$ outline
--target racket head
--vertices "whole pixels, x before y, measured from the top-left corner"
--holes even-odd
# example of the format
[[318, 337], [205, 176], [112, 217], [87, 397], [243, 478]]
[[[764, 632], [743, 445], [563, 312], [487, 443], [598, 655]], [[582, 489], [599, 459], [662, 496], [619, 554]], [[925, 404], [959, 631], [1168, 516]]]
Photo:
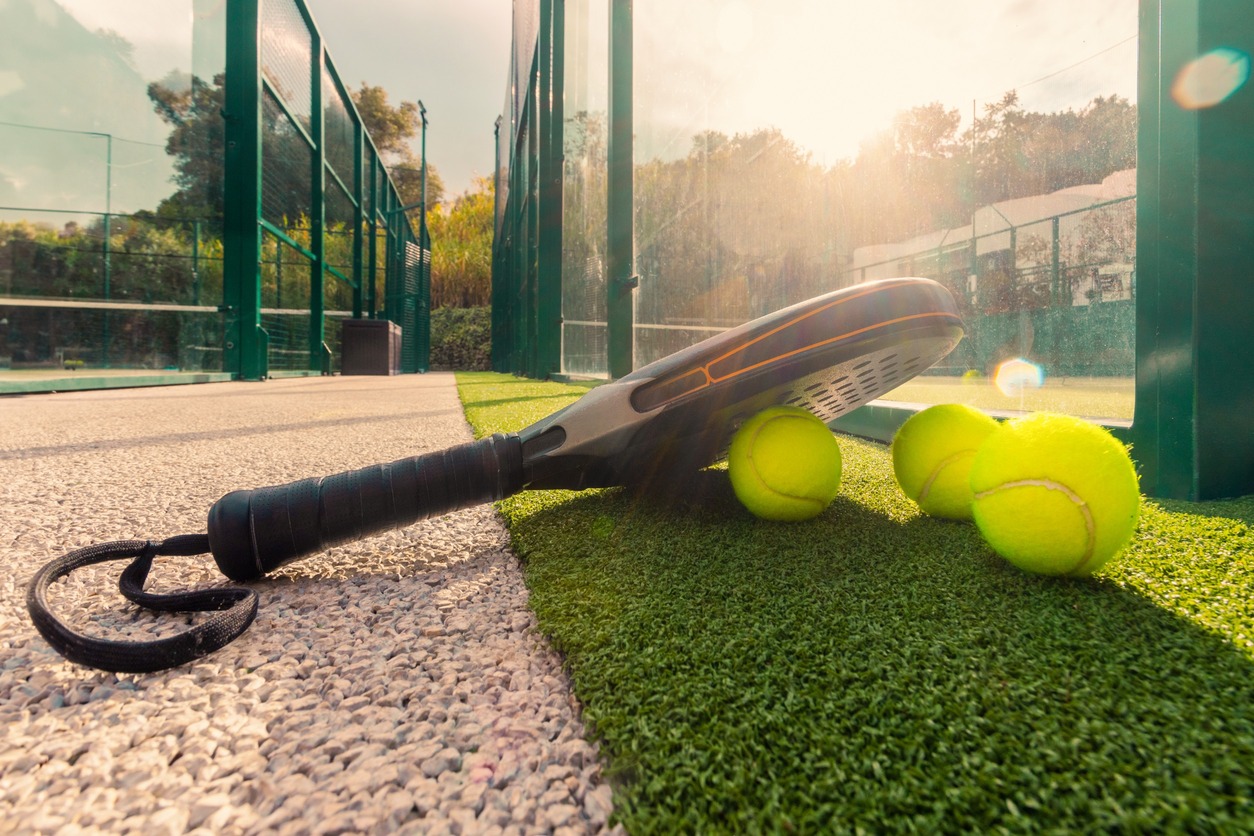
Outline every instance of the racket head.
[[574, 404], [522, 431], [525, 483], [532, 488], [579, 488], [645, 483], [699, 470], [721, 457], [741, 422], [769, 406], [788, 403], [808, 409], [827, 423], [899, 386], [949, 354], [965, 333], [954, 298], [945, 287], [929, 279], [903, 278], [869, 282], [825, 294], [769, 314], [658, 360], [614, 382], [595, 388]]

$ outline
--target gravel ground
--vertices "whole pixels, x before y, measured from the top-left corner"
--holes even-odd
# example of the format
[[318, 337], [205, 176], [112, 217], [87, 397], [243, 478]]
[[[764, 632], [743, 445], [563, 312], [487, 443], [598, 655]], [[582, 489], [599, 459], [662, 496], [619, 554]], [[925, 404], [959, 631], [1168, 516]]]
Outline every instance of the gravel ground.
[[[50, 558], [91, 543], [204, 531], [208, 507], [225, 492], [331, 473], [435, 450], [470, 439], [450, 374], [420, 376], [311, 378], [0, 398], [0, 546], [6, 566], [0, 582], [0, 826], [4, 832], [281, 833], [409, 832], [582, 834], [605, 831], [612, 804], [594, 745], [588, 743], [560, 659], [536, 632], [521, 572], [502, 525], [490, 507], [466, 510], [307, 558], [254, 585], [262, 597], [259, 617], [244, 637], [198, 663], [152, 675], [114, 675], [66, 663], [35, 633], [24, 608], [25, 585], [33, 573]], [[103, 637], [159, 635], [183, 629], [187, 619], [141, 613], [116, 592], [116, 577], [124, 562], [83, 569], [54, 587], [51, 604], [63, 619]], [[221, 582], [210, 557], [157, 559], [148, 589], [163, 591]]]

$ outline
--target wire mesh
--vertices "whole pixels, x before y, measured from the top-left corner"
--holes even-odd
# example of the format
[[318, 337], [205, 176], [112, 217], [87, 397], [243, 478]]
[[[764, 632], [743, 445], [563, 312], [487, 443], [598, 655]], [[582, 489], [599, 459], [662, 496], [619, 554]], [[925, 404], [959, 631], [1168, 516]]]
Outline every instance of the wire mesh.
[[429, 339], [429, 317], [424, 315], [421, 304], [425, 268], [429, 269], [430, 253], [411, 240], [404, 243], [404, 265], [403, 269], [404, 283], [401, 315], [402, 339], [402, 370], [417, 371], [420, 364], [420, 349], [424, 342]]
[[346, 188], [353, 189], [356, 124], [351, 114], [351, 110], [333, 76], [329, 67], [324, 67], [321, 78], [324, 113], [323, 127], [325, 147], [325, 157], [328, 166]]
[[310, 280], [311, 260], [275, 236], [265, 232], [262, 239], [261, 274], [261, 300], [263, 308], [286, 309], [310, 309]]
[[540, 0], [519, 0], [514, 5], [513, 26], [513, 37], [515, 61], [511, 69], [512, 94], [511, 119], [516, 131], [519, 116], [522, 112], [524, 100], [528, 93], [532, 61], [539, 35], [540, 17]]
[[376, 208], [380, 215], [380, 222], [386, 224], [389, 220], [383, 213], [388, 206], [388, 196], [395, 193], [391, 190], [385, 166], [381, 164], [376, 166], [376, 173], [375, 177], [377, 204]]
[[328, 183], [325, 194], [325, 264], [335, 272], [328, 271], [328, 279], [325, 284], [327, 308], [352, 309], [352, 286], [346, 279], [353, 278], [354, 250], [356, 231], [354, 220], [355, 207], [353, 202], [338, 184], [332, 181]]
[[375, 243], [375, 270], [373, 276], [373, 297], [376, 301], [377, 309], [382, 309], [385, 303], [387, 288], [388, 254], [388, 231], [381, 221], [377, 227], [374, 235]]
[[342, 361], [343, 345], [342, 341], [343, 323], [345, 319], [350, 318], [345, 312], [340, 311], [333, 314], [329, 313], [324, 317], [324, 343], [327, 347], [329, 352], [330, 370], [331, 374], [339, 374], [342, 369]]
[[[498, 167], [496, 173], [495, 209], [496, 214], [494, 229], [498, 237], [503, 234], [502, 224], [505, 219], [510, 194], [509, 175], [515, 127], [513, 112], [513, 101], [512, 84], [507, 84], [501, 119], [498, 125], [496, 139], [497, 145], [496, 154]], [[512, 80], [513, 67], [510, 71]]]
[[372, 190], [371, 185], [374, 180], [372, 172], [372, 164], [375, 158], [374, 154], [369, 144], [363, 142], [361, 164], [361, 181], [362, 185], [361, 194], [362, 215], [365, 222], [369, 222], [373, 213]]
[[294, 0], [261, 0], [261, 64], [263, 77], [282, 100], [304, 129], [309, 130], [312, 109], [311, 90], [313, 49], [311, 32]]
[[285, 312], [263, 312], [261, 318], [261, 326], [267, 334], [267, 358], [269, 371], [302, 371], [317, 367], [311, 360], [309, 349], [310, 317], [309, 311]]
[[262, 118], [262, 218], [293, 235], [299, 230], [305, 231], [303, 245], [308, 245], [307, 234], [312, 203], [311, 182], [312, 151], [304, 134], [299, 131], [268, 90], [263, 93]]

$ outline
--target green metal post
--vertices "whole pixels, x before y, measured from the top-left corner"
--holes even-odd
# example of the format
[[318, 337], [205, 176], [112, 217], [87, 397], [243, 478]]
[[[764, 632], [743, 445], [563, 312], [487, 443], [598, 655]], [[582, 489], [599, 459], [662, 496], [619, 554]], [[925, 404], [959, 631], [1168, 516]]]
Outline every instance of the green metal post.
[[540, 57], [539, 160], [539, 229], [536, 376], [542, 379], [561, 371], [562, 308], [562, 187], [564, 52], [564, 0], [541, 0], [539, 50]]
[[384, 291], [385, 295], [383, 318], [398, 324], [402, 324], [404, 284], [404, 253], [400, 232], [401, 224], [405, 222], [399, 197], [391, 187], [386, 192], [385, 207], [386, 217], [385, 262]]
[[1239, 51], [1226, 53], [1248, 70], [1254, 47], [1254, 21], [1245, 5], [1219, 0], [1142, 0], [1140, 10], [1140, 84], [1138, 93], [1137, 334], [1136, 406], [1133, 427], [1133, 454], [1141, 470], [1142, 489], [1151, 495], [1199, 500], [1254, 492], [1254, 433], [1249, 432], [1249, 415], [1254, 412], [1254, 357], [1247, 347], [1254, 330], [1254, 284], [1249, 281], [1249, 242], [1254, 239], [1254, 148], [1249, 141], [1249, 125], [1254, 123], [1254, 89], [1241, 85], [1227, 99], [1204, 106], [1175, 100], [1171, 91], [1183, 68], [1217, 48]]
[[527, 240], [526, 236], [528, 228], [525, 222], [529, 200], [526, 188], [527, 180], [526, 170], [528, 162], [524, 144], [527, 140], [525, 120], [527, 112], [525, 108], [520, 118], [520, 132], [522, 141], [515, 150], [511, 173], [514, 181], [510, 192], [514, 197], [514, 211], [512, 237], [513, 245], [512, 249], [511, 282], [513, 334], [511, 368], [515, 374], [526, 375], [525, 360], [527, 334], [526, 265]]
[[609, 123], [607, 157], [608, 182], [607, 231], [607, 324], [608, 368], [610, 379], [617, 379], [631, 372], [633, 364], [633, 291], [638, 283], [634, 270], [633, 193], [633, 0], [610, 0], [609, 67]]
[[492, 261], [491, 306], [491, 359], [492, 369], [499, 372], [505, 370], [506, 322], [506, 296], [503, 292], [506, 280], [503, 255], [505, 248], [504, 226], [501, 222], [503, 208], [502, 203], [500, 144], [500, 134], [503, 117], [498, 115], [494, 123], [494, 184], [493, 202], [494, 231]]
[[311, 102], [310, 134], [315, 146], [311, 155], [311, 180], [310, 187], [311, 225], [310, 246], [314, 257], [310, 264], [310, 302], [307, 369], [322, 370], [324, 366], [322, 354], [325, 340], [325, 194], [326, 178], [325, 135], [322, 81], [325, 56], [321, 33], [310, 25], [312, 52], [310, 88]]
[[384, 189], [382, 210], [384, 229], [384, 252], [383, 256], [384, 272], [383, 282], [384, 298], [381, 312], [381, 318], [393, 321], [394, 310], [393, 297], [394, 293], [393, 282], [393, 266], [395, 255], [393, 244], [395, 224], [395, 215], [391, 189]]
[[420, 99], [418, 103], [422, 122], [421, 151], [421, 201], [419, 234], [420, 278], [416, 317], [418, 321], [417, 367], [406, 371], [425, 373], [429, 369], [431, 296], [430, 268], [431, 260], [429, 231], [427, 225], [427, 161], [426, 142], [429, 123], [424, 105]]
[[504, 334], [503, 322], [505, 307], [501, 290], [504, 276], [500, 262], [500, 255], [504, 248], [504, 234], [500, 225], [500, 123], [503, 117], [498, 117], [493, 124], [492, 134], [494, 166], [492, 170], [492, 212], [493, 226], [492, 249], [492, 365], [493, 371], [502, 371], [502, 338]]
[[540, 153], [543, 130], [539, 123], [539, 103], [538, 68], [533, 68], [532, 81], [533, 91], [528, 100], [532, 115], [531, 123], [533, 127], [528, 136], [528, 161], [526, 254], [527, 334], [525, 375], [535, 378], [542, 376], [539, 371], [539, 335], [540, 331], [539, 308], [540, 303], [539, 278], [539, 245], [541, 224], [540, 197]]
[[377, 262], [378, 256], [377, 249], [379, 206], [378, 174], [381, 164], [376, 153], [372, 152], [370, 162], [370, 201], [371, 211], [367, 231], [369, 236], [366, 305], [369, 319], [376, 319], [377, 301]]
[[261, 89], [259, 0], [238, 0], [227, 5], [227, 61], [225, 103], [224, 290], [224, 369], [242, 379], [257, 380], [266, 376], [264, 335], [260, 327], [261, 291], [260, 275], [261, 237], [259, 222], [261, 211]]
[[364, 190], [363, 137], [364, 127], [359, 123], [354, 124], [354, 148], [355, 162], [353, 168], [353, 191], [355, 202], [353, 213], [353, 221], [354, 229], [352, 259], [352, 274], [355, 285], [352, 289], [352, 314], [354, 319], [361, 318], [363, 306], [363, 295], [365, 280], [363, 268], [363, 240], [366, 218], [363, 210]]
[[1051, 304], [1057, 306], [1070, 305], [1069, 299], [1064, 302], [1061, 284], [1060, 252], [1060, 217], [1054, 216], [1051, 223]]
[[424, 103], [419, 99], [418, 104], [422, 126], [421, 133], [421, 186], [420, 199], [422, 204], [421, 213], [425, 223], [427, 200], [427, 172], [426, 141], [428, 124], [427, 113]]

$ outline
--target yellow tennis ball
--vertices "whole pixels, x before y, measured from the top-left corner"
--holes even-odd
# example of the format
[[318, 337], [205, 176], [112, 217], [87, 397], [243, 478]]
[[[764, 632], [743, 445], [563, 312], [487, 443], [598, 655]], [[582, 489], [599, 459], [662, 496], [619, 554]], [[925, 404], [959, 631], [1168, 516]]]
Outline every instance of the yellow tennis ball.
[[833, 434], [821, 420], [805, 409], [789, 406], [778, 406], [765, 409], [746, 422], [734, 435], [728, 457], [730, 478], [737, 497], [754, 515], [764, 519], [780, 521], [798, 521], [812, 518], [825, 510], [839, 491], [841, 472], [841, 458], [839, 446]]
[[972, 407], [959, 404], [943, 404], [922, 410], [907, 420], [895, 434], [891, 449], [895, 476], [904, 493], [917, 503], [922, 511], [933, 516], [958, 520], [971, 520], [972, 495], [969, 482], [970, 467], [977, 449], [998, 426], [997, 421]]
[[1135, 530], [1140, 508], [1139, 482], [1126, 447], [1102, 427], [1073, 417], [1048, 413], [1038, 413], [1006, 422], [988, 437], [977, 453], [971, 467], [970, 485], [974, 494], [973, 511], [977, 527], [995, 551], [1022, 570], [1047, 575], [1084, 576], [1096, 571], [1128, 544]]

